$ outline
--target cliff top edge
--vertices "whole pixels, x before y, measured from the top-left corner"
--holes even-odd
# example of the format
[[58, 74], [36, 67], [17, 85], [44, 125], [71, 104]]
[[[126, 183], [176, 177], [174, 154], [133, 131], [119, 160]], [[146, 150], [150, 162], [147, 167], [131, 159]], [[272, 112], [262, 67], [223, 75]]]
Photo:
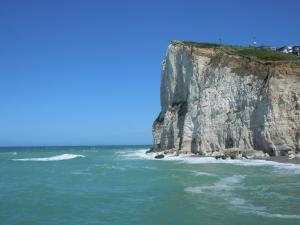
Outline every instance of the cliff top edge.
[[265, 61], [272, 61], [287, 62], [287, 63], [291, 62], [296, 64], [300, 66], [300, 57], [295, 56], [297, 55], [288, 54], [276, 51], [267, 50], [254, 47], [250, 47], [235, 45], [229, 45], [213, 43], [204, 42], [182, 41], [176, 40], [172, 40], [171, 43], [172, 46], [181, 45], [189, 47], [201, 48], [205, 48], [205, 49], [209, 48], [222, 50], [226, 52], [226, 53], [247, 57], [254, 58]]

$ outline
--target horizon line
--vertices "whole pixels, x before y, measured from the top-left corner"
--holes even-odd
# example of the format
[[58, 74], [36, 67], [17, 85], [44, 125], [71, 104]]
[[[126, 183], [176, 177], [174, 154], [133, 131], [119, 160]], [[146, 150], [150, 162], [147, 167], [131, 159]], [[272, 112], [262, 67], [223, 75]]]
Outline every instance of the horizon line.
[[106, 144], [102, 145], [99, 144], [95, 145], [34, 145], [16, 146], [0, 146], [0, 150], [2, 148], [35, 148], [48, 147], [52, 148], [59, 147], [106, 147], [123, 146], [151, 146], [154, 144]]

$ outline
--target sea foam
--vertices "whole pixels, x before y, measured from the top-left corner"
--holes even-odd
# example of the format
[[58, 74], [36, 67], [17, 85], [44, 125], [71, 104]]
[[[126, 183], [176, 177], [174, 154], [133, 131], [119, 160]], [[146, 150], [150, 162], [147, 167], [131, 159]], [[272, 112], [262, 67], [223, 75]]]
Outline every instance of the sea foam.
[[121, 158], [128, 159], [154, 159], [155, 153], [150, 153], [146, 154], [146, 151], [150, 149], [139, 149], [137, 150], [132, 150], [118, 151], [115, 153], [121, 157]]
[[220, 192], [224, 193], [224, 191], [231, 191], [234, 187], [234, 185], [241, 183], [245, 176], [243, 175], [232, 175], [234, 176], [226, 177], [221, 179], [213, 185], [211, 186], [205, 186], [193, 187], [189, 187], [185, 188], [185, 191], [188, 192], [196, 193], [211, 192], [209, 193], [216, 192]]
[[255, 206], [245, 199], [240, 197], [236, 195], [235, 190], [236, 188], [240, 187], [242, 182], [245, 177], [244, 175], [234, 175], [229, 177], [225, 177], [221, 179], [212, 185], [210, 186], [203, 186], [187, 187], [183, 190], [186, 192], [189, 192], [193, 194], [202, 194], [209, 195], [218, 196], [224, 199], [230, 203], [234, 208], [238, 209], [242, 213], [250, 214], [249, 213], [258, 215], [264, 217], [274, 218], [291, 219], [300, 219], [300, 215], [286, 214], [271, 213], [266, 207], [260, 206]]
[[11, 159], [14, 161], [56, 161], [67, 160], [76, 158], [81, 157], [85, 157], [84, 155], [68, 154], [61, 154], [63, 155], [51, 156], [53, 157], [37, 158], [31, 158], [15, 159]]
[[258, 215], [264, 217], [272, 218], [291, 219], [300, 219], [300, 215], [288, 214], [282, 214], [269, 212], [269, 211], [266, 207], [260, 206], [255, 206], [246, 200], [242, 198], [238, 197], [229, 197], [229, 195], [227, 200], [228, 200], [230, 204], [231, 204], [236, 208], [237, 208], [243, 213], [249, 214], [249, 213]]
[[[175, 161], [180, 163], [197, 164], [231, 164], [245, 166], [271, 166], [278, 170], [277, 171], [283, 173], [282, 169], [289, 173], [300, 174], [300, 164], [287, 163], [283, 163], [265, 160], [243, 159], [245, 160], [229, 159], [216, 159], [213, 157], [198, 157], [191, 154], [186, 155], [181, 155], [177, 156], [171, 155], [167, 155], [162, 159], [158, 159], [161, 161]], [[121, 151], [116, 153], [123, 158], [132, 160], [136, 159], [153, 160], [157, 160], [153, 157], [155, 157], [156, 153], [144, 153], [149, 149], [138, 149], [140, 150], [126, 151]]]

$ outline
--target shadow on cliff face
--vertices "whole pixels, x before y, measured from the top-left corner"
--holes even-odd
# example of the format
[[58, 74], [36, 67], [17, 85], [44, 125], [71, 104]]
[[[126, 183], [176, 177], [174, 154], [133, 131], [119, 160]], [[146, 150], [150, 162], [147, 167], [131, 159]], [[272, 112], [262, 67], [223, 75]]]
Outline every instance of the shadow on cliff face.
[[265, 125], [265, 118], [269, 111], [271, 106], [268, 99], [267, 94], [268, 96], [268, 91], [266, 88], [268, 80], [269, 79], [265, 79], [265, 81], [261, 88], [261, 92], [259, 97], [257, 98], [260, 99], [256, 102], [254, 111], [251, 115], [250, 124], [250, 129], [253, 133], [253, 144], [254, 144], [253, 148], [256, 150], [262, 150], [267, 153], [271, 156], [275, 156], [275, 150], [271, 143], [267, 139], [266, 135], [264, 135]]
[[184, 103], [180, 103], [178, 114], [178, 124], [177, 124], [179, 131], [179, 135], [178, 133], [179, 139], [179, 150], [183, 149], [182, 148], [183, 139], [184, 131], [184, 127], [185, 117], [187, 113], [187, 102], [182, 102]]

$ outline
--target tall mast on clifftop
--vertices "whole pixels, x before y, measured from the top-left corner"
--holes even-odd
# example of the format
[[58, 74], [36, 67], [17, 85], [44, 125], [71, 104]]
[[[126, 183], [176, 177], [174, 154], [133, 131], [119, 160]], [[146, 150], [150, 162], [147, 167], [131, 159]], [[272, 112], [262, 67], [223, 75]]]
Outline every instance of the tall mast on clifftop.
[[254, 33], [253, 37], [253, 41], [252, 46], [255, 47], [256, 47], [257, 42], [256, 41], [256, 35]]
[[218, 38], [219, 42], [219, 44], [222, 44], [222, 38], [220, 38], [222, 37]]

